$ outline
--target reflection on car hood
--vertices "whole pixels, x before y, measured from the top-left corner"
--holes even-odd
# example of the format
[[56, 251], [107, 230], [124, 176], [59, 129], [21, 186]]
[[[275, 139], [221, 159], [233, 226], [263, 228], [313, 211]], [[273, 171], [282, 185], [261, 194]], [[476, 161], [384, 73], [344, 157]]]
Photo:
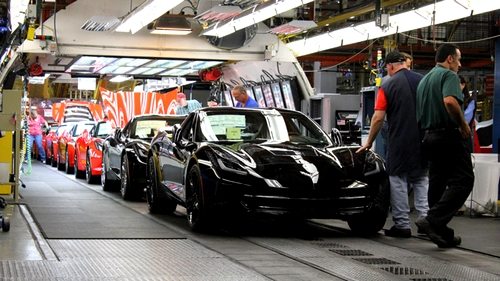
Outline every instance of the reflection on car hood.
[[[316, 147], [308, 145], [297, 145], [289, 142], [279, 143], [273, 143], [267, 142], [258, 144], [252, 143], [240, 143], [231, 145], [209, 144], [214, 150], [219, 152], [219, 156], [253, 169], [257, 173], [265, 178], [278, 180], [282, 184], [287, 183], [291, 185], [313, 183], [311, 184], [335, 185], [341, 181], [350, 182], [354, 179], [362, 178], [364, 165], [365, 153], [357, 154], [355, 152], [358, 147]], [[304, 182], [303, 177], [311, 179]]]

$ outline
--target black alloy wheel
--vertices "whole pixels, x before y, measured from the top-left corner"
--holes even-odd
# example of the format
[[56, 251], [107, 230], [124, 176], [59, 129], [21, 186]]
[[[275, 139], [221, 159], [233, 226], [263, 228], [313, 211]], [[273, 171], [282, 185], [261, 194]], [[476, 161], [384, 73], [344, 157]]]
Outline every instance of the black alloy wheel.
[[389, 192], [390, 194], [388, 181], [385, 181], [379, 184], [379, 189], [378, 193], [374, 196], [373, 200], [365, 212], [361, 214], [354, 215], [347, 219], [347, 222], [352, 232], [357, 235], [362, 236], [372, 236], [378, 233], [382, 229], [385, 224], [388, 213], [389, 207]]
[[87, 150], [86, 157], [85, 171], [85, 175], [84, 175], [87, 182], [87, 183], [92, 184], [96, 183], [97, 182], [99, 178], [95, 176], [92, 175], [92, 164], [90, 158], [90, 152], [91, 151]]
[[156, 167], [156, 162], [154, 156], [148, 156], [148, 165], [147, 169], [148, 173], [148, 183], [146, 189], [146, 196], [148, 207], [150, 213], [169, 214], [173, 213], [176, 209], [178, 203], [173, 200], [169, 199], [166, 195], [160, 196], [159, 186], [158, 179], [158, 175]]
[[114, 185], [113, 181], [109, 180], [107, 174], [107, 172], [105, 154], [104, 149], [103, 152], [102, 167], [101, 178], [101, 182], [102, 190], [105, 191], [113, 191], [114, 189]]
[[127, 155], [123, 155], [121, 163], [120, 178], [121, 182], [120, 183], [120, 192], [124, 200], [136, 200], [138, 197], [137, 192], [133, 189], [132, 180], [130, 172], [130, 166], [129, 161]]
[[198, 166], [194, 165], [189, 171], [187, 180], [186, 181], [186, 207], [188, 224], [193, 231], [200, 232], [208, 231], [209, 227], [210, 215], [208, 214], [206, 206], [204, 204], [202, 192], [203, 186], [200, 170]]

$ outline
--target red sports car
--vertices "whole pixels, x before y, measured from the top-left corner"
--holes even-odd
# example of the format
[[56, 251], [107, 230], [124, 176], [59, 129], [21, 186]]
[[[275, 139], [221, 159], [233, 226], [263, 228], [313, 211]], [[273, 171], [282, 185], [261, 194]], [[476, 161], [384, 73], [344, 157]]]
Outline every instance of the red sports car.
[[74, 167], [75, 167], [75, 178], [81, 178], [85, 177], [88, 183], [98, 183], [100, 180], [102, 168], [102, 147], [104, 139], [111, 134], [113, 129], [110, 122], [100, 121], [90, 131], [86, 130], [76, 139]]
[[50, 157], [51, 158], [47, 158], [47, 161], [50, 161], [52, 167], [56, 167], [58, 166], [59, 148], [59, 139], [63, 133], [69, 130], [73, 127], [75, 123], [62, 123], [57, 129], [47, 140], [47, 147], [50, 152], [49, 151]]
[[45, 132], [43, 132], [42, 141], [42, 145], [45, 151], [46, 155], [46, 164], [50, 166], [52, 159], [52, 142], [53, 140], [56, 136], [56, 132], [59, 127], [58, 125], [53, 125]]
[[80, 136], [85, 130], [89, 131], [96, 125], [96, 121], [82, 121], [76, 123], [69, 131], [65, 131], [59, 138], [58, 145], [58, 169], [64, 171], [69, 174], [73, 173], [74, 166], [75, 152], [75, 144], [76, 138]]

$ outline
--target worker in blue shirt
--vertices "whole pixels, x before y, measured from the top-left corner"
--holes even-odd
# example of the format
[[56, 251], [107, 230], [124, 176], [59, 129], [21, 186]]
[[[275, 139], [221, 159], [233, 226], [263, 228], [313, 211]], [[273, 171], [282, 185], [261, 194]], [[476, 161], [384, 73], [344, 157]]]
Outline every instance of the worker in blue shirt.
[[257, 102], [251, 97], [248, 94], [243, 86], [238, 85], [233, 88], [231, 93], [234, 98], [237, 102], [236, 107], [254, 108], [258, 108], [259, 106]]

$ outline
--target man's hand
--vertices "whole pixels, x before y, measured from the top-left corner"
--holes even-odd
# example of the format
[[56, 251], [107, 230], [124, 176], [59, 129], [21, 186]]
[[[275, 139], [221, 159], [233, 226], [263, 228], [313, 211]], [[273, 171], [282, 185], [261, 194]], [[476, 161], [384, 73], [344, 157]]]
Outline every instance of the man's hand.
[[370, 143], [366, 143], [356, 151], [356, 153], [360, 153], [368, 150], [372, 147], [372, 144]]

